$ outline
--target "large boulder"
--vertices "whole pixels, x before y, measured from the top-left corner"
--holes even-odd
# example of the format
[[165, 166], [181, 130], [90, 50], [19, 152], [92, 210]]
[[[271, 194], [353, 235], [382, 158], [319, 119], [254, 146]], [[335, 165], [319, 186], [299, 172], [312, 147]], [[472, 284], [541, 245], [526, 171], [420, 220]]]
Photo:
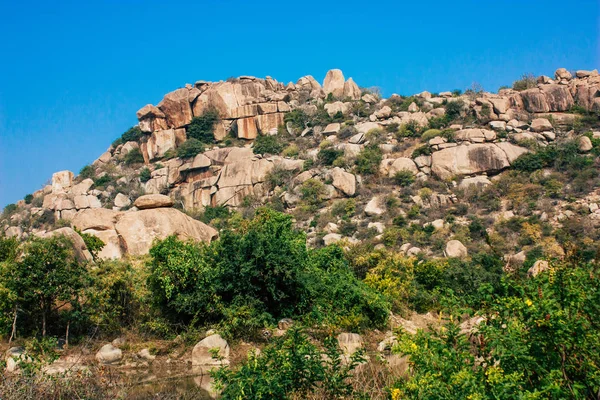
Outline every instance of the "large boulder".
[[432, 156], [432, 172], [442, 179], [449, 179], [456, 175], [471, 175], [486, 172], [497, 172], [509, 167], [511, 162], [519, 155], [527, 151], [526, 149], [505, 142], [497, 144], [488, 143], [461, 145], [444, 149], [433, 153]]
[[[229, 358], [230, 348], [227, 342], [219, 334], [214, 334], [209, 336], [208, 336], [196, 344], [192, 351], [192, 356], [191, 361], [193, 366], [208, 366], [229, 365]], [[214, 358], [212, 352], [214, 349], [218, 349], [218, 358]]]
[[168, 128], [165, 115], [159, 108], [151, 104], [147, 104], [147, 105], [138, 110], [136, 114], [139, 121], [139, 125], [140, 129], [144, 132], [152, 132], [158, 130], [164, 130]]
[[116, 225], [116, 230], [122, 240], [122, 244], [125, 252], [131, 255], [142, 255], [147, 253], [151, 247], [155, 238], [163, 239], [171, 235], [175, 235], [182, 240], [192, 239], [207, 242], [209, 242], [217, 237], [218, 232], [213, 228], [188, 216], [177, 209], [169, 208], [155, 208], [142, 210], [135, 212], [129, 212], [123, 213]]
[[578, 140], [578, 147], [579, 151], [584, 152], [588, 152], [592, 150], [593, 149], [593, 145], [589, 137], [585, 136], [581, 136]]
[[147, 195], [143, 195], [137, 198], [134, 203], [134, 206], [141, 210], [168, 207], [172, 207], [174, 203], [172, 199], [168, 196], [160, 194], [151, 194]]
[[458, 240], [450, 240], [446, 245], [445, 250], [446, 256], [450, 258], [459, 258], [466, 257], [468, 254], [467, 248]]
[[238, 138], [247, 139], [247, 140], [254, 139], [258, 136], [258, 131], [257, 122], [255, 117], [248, 117], [244, 118], [237, 119], [237, 134]]
[[169, 93], [165, 95], [162, 101], [158, 104], [158, 108], [165, 116], [169, 128], [180, 128], [190, 123], [192, 119], [192, 111], [189, 98], [190, 90], [187, 88], [181, 88]]
[[352, 100], [358, 100], [360, 99], [362, 94], [360, 89], [356, 83], [354, 82], [352, 78], [349, 78], [344, 84], [343, 96], [344, 98], [348, 98]]
[[330, 174], [332, 181], [333, 186], [348, 196], [354, 196], [356, 192], [356, 178], [353, 174], [346, 172], [342, 169], [338, 167], [336, 167], [331, 170]]
[[395, 159], [389, 166], [388, 173], [389, 177], [393, 177], [396, 173], [400, 171], [405, 170], [409, 171], [416, 175], [419, 171], [414, 161], [410, 158], [406, 158], [400, 157], [402, 158]]
[[52, 175], [52, 193], [56, 194], [68, 192], [72, 186], [74, 175], [71, 171], [66, 170], [57, 172]]
[[566, 85], [551, 84], [549, 85], [544, 85], [540, 88], [546, 99], [548, 105], [549, 111], [554, 112], [561, 112], [570, 110], [574, 104], [574, 100], [569, 89]]
[[152, 160], [156, 158], [163, 157], [169, 150], [173, 150], [180, 144], [186, 140], [186, 134], [184, 129], [170, 129], [166, 130], [161, 130], [153, 132], [148, 141], [144, 147], [146, 151], [149, 160]]
[[121, 361], [123, 357], [121, 349], [116, 347], [111, 344], [106, 344], [99, 349], [95, 356], [96, 360], [102, 364], [107, 365], [112, 365], [117, 364]]
[[71, 222], [72, 226], [82, 231], [90, 229], [99, 230], [109, 230], [114, 229], [117, 219], [122, 213], [113, 210], [102, 208], [97, 209], [86, 209], [77, 212]]
[[531, 127], [531, 131], [536, 132], [552, 131], [553, 127], [549, 120], [545, 118], [537, 118], [532, 120]]
[[325, 93], [327, 96], [330, 92], [335, 97], [343, 97], [344, 93], [344, 87], [345, 79], [343, 74], [341, 70], [337, 69], [333, 69], [328, 71], [324, 80], [323, 87]]

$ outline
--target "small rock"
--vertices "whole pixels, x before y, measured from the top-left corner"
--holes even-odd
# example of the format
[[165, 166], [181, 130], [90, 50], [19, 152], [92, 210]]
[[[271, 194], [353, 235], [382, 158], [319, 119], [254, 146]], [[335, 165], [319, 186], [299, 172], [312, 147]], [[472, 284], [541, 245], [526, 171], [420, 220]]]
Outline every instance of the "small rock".
[[537, 260], [532, 267], [528, 270], [527, 275], [529, 277], [535, 277], [541, 272], [549, 270], [550, 268], [548, 261], [542, 260]]
[[445, 252], [447, 257], [452, 258], [457, 258], [466, 257], [468, 253], [467, 249], [460, 241], [456, 240], [450, 240], [446, 245]]
[[579, 151], [584, 152], [589, 152], [593, 147], [592, 143], [589, 137], [585, 136], [581, 136], [578, 140], [578, 145]]
[[119, 363], [123, 359], [122, 351], [118, 348], [110, 344], [105, 344], [96, 354], [96, 360], [101, 363], [106, 365], [110, 365]]

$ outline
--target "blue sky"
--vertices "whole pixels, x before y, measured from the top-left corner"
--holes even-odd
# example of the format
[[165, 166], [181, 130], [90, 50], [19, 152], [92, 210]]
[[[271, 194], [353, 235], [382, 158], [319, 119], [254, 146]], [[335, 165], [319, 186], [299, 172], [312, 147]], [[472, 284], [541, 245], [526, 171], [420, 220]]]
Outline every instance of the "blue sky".
[[380, 86], [384, 95], [462, 89], [476, 81], [491, 92], [527, 73], [552, 75], [556, 68], [589, 69], [599, 68], [600, 1], [468, 1], [305, 1], [301, 2], [232, 0], [184, 2], [180, 1], [0, 1], [0, 208], [42, 187], [55, 171], [67, 169], [76, 172], [99, 156], [117, 136], [136, 123], [135, 112], [147, 103], [157, 104], [165, 93], [197, 80], [220, 80], [239, 75], [270, 76], [287, 83], [309, 73], [321, 82], [328, 69], [339, 68], [361, 86]]

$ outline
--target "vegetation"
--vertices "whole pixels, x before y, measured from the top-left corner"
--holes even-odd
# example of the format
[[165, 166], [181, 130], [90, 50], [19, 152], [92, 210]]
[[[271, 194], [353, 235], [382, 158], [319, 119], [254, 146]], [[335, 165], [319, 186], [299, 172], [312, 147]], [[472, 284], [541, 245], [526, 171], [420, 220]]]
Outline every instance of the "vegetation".
[[124, 160], [125, 165], [131, 165], [140, 164], [144, 162], [144, 158], [140, 149], [136, 147], [136, 148], [131, 149], [125, 156], [123, 162]]
[[150, 180], [151, 178], [151, 171], [146, 167], [145, 167], [141, 169], [139, 175], [140, 182], [144, 183]]
[[513, 89], [519, 91], [521, 91], [537, 87], [537, 80], [536, 78], [533, 74], [530, 73], [522, 75], [521, 79], [517, 80], [513, 83]]
[[204, 152], [206, 146], [201, 141], [197, 139], [192, 137], [187, 140], [177, 148], [177, 156], [181, 158], [190, 158], [195, 156], [200, 153]]
[[124, 133], [122, 134], [120, 138], [119, 138], [113, 142], [113, 147], [116, 147], [122, 144], [126, 143], [130, 141], [138, 142], [141, 138], [143, 135], [143, 133], [139, 127], [140, 126], [134, 126], [129, 129]]
[[188, 139], [192, 138], [206, 144], [214, 143], [214, 129], [215, 125], [219, 120], [219, 115], [217, 111], [212, 109], [209, 109], [204, 111], [202, 115], [193, 118], [186, 130]]
[[362, 174], [372, 175], [377, 173], [379, 169], [379, 166], [383, 157], [381, 150], [377, 144], [371, 144], [364, 147], [361, 151], [357, 157], [355, 162], [356, 166], [355, 166], [357, 173]]
[[253, 152], [256, 154], [270, 154], [275, 155], [280, 154], [284, 147], [277, 135], [259, 135], [255, 140], [253, 146]]

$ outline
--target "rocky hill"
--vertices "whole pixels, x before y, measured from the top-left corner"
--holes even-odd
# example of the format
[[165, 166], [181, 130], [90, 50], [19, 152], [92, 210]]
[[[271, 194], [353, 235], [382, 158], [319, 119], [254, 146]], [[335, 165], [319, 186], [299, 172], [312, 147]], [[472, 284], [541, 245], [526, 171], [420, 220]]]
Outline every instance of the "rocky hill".
[[[46, 235], [58, 228], [77, 236], [69, 227], [97, 236], [106, 244], [99, 256], [109, 258], [146, 254], [154, 238], [172, 235], [206, 241], [216, 238], [215, 217], [234, 209], [243, 213], [264, 203], [294, 215], [297, 226], [305, 230], [313, 247], [340, 241], [398, 248], [407, 254], [462, 257], [488, 246], [503, 253], [507, 260], [524, 261], [526, 251], [540, 245], [546, 254], [560, 256], [565, 250], [559, 232], [594, 225], [600, 220], [596, 151], [600, 137], [600, 77], [597, 71], [570, 71], [560, 68], [553, 77], [525, 77], [495, 94], [472, 88], [468, 90], [381, 98], [376, 90], [362, 89], [339, 70], [329, 70], [322, 85], [309, 75], [284, 85], [269, 76], [264, 79], [246, 76], [219, 82], [199, 81], [166, 94], [159, 104], [143, 106], [137, 113], [139, 124], [122, 135], [95, 161], [76, 175], [68, 170], [53, 174], [52, 183], [4, 210], [1, 229], [8, 236]], [[511, 173], [514, 169], [532, 173], [527, 179]], [[595, 240], [595, 235], [588, 232], [580, 239]], [[517, 229], [511, 221], [519, 221]]]

